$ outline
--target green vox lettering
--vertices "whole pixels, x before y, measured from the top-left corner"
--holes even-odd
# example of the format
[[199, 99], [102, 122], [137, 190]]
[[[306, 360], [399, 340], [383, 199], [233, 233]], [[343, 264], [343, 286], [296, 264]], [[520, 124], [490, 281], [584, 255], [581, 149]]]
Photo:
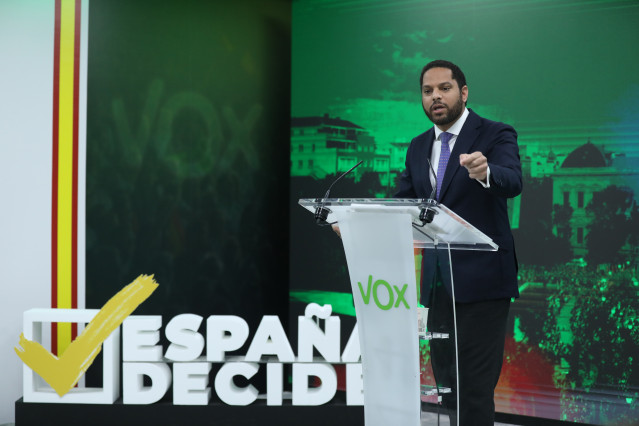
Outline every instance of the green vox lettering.
[[[384, 310], [388, 310], [393, 307], [394, 301], [394, 296], [393, 292], [389, 283], [384, 280], [378, 280], [374, 282], [373, 291], [373, 296], [376, 304], [380, 309]], [[381, 304], [378, 297], [378, 290], [380, 286], [383, 286], [386, 290], [388, 294], [388, 303], [384, 305]]]
[[372, 280], [372, 275], [369, 275], [368, 282], [368, 284], [366, 294], [364, 291], [360, 282], [358, 282], [358, 286], [363, 300], [367, 306], [370, 300]]
[[[405, 299], [405, 294], [408, 284], [404, 284], [401, 289], [395, 285], [391, 286], [387, 281], [379, 279], [373, 283], [373, 279], [372, 275], [369, 275], [366, 289], [365, 291], [360, 281], [358, 285], [364, 304], [368, 305], [372, 294], [374, 302], [381, 310], [388, 310], [394, 307], [398, 308], [402, 302], [406, 309], [411, 309]], [[381, 291], [388, 294], [388, 302], [384, 304], [380, 301], [379, 292]], [[384, 290], [380, 290], [381, 287]]]
[[394, 285], [393, 287], [397, 293], [397, 300], [395, 306], [396, 308], [399, 307], [400, 302], [404, 302], [403, 303], [406, 308], [406, 309], [410, 309], [409, 306], [404, 297], [405, 292], [408, 287], [408, 284], [404, 284], [404, 285], [401, 290], [396, 286]]

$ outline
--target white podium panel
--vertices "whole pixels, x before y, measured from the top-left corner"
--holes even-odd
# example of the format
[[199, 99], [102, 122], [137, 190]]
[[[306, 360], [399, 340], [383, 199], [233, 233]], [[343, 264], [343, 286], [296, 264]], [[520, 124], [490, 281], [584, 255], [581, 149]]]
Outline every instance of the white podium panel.
[[[458, 424], [459, 410], [458, 399], [459, 393], [454, 285], [452, 270], [451, 250], [497, 251], [498, 246], [487, 236], [447, 208], [433, 200], [417, 199], [301, 199], [298, 203], [314, 214], [317, 223], [321, 225], [338, 223], [347, 260], [359, 332], [362, 362], [365, 421], [367, 426], [440, 424], [440, 414], [444, 416], [443, 424]], [[440, 273], [428, 296], [429, 314], [428, 324], [418, 331], [417, 300], [417, 288], [413, 247], [436, 255]], [[420, 339], [429, 341], [428, 359], [433, 373], [437, 370], [438, 378], [424, 372], [423, 381], [420, 375]]]
[[[349, 212], [335, 212], [339, 224], [349, 270], [359, 330], [364, 388], [365, 422], [367, 426], [398, 424], [409, 426], [420, 424], [420, 379], [419, 350], [417, 334], [417, 302], [415, 269], [413, 257], [413, 240], [411, 228], [411, 217], [408, 213], [400, 214]], [[366, 232], [375, 228], [375, 233]]]

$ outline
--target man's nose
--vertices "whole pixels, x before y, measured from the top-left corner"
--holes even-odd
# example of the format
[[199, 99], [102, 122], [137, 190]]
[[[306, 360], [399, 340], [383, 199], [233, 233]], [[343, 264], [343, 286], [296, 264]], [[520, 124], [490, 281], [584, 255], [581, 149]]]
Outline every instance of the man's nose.
[[435, 89], [433, 91], [433, 96], [432, 94], [433, 99], [441, 99], [441, 94], [439, 90]]

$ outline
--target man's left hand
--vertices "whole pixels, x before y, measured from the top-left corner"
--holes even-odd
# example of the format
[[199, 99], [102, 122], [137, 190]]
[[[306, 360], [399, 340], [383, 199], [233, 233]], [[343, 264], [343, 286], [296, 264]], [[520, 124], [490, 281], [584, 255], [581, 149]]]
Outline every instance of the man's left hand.
[[470, 154], [461, 154], [459, 158], [460, 158], [460, 165], [464, 167], [468, 170], [470, 178], [479, 180], [486, 183], [488, 163], [487, 164], [487, 159], [481, 152], [477, 151]]

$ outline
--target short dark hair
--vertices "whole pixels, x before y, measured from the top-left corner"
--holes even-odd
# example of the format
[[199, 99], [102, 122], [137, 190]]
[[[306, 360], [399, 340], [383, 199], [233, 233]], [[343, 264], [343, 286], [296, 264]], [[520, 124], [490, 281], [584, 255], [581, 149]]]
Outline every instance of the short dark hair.
[[430, 62], [423, 68], [420, 76], [419, 85], [420, 91], [422, 90], [423, 78], [424, 74], [431, 68], [446, 68], [451, 70], [452, 74], [452, 78], [457, 81], [460, 89], [467, 85], [465, 76], [461, 69], [456, 65], [451, 62], [444, 60], [435, 60]]

